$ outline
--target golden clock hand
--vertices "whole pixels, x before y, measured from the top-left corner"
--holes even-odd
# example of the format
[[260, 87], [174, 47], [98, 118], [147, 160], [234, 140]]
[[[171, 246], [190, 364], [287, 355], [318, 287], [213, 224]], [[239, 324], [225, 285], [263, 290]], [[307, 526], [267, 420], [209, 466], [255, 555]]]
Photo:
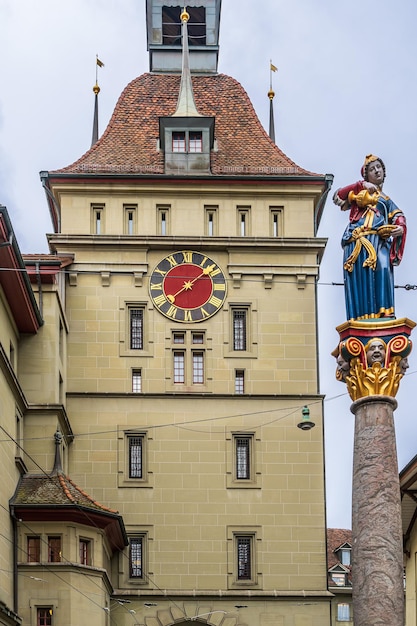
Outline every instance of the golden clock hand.
[[196, 281], [202, 277], [209, 274], [214, 269], [214, 264], [203, 269], [203, 272], [196, 277], [190, 281], [185, 281], [183, 287], [173, 295], [169, 294], [165, 295], [171, 304], [174, 303], [176, 297], [181, 293], [186, 290], [190, 290]]

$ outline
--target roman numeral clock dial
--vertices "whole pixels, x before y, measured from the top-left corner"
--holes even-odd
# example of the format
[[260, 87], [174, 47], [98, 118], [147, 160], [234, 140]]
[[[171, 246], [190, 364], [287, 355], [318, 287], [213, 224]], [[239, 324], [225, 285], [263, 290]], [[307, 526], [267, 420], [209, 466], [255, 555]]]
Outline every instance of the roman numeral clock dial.
[[157, 310], [168, 318], [178, 322], [199, 322], [211, 317], [221, 309], [226, 298], [227, 287], [225, 277], [222, 270], [213, 260], [198, 252], [185, 250], [173, 253], [160, 261], [151, 274], [149, 290], [152, 301]]

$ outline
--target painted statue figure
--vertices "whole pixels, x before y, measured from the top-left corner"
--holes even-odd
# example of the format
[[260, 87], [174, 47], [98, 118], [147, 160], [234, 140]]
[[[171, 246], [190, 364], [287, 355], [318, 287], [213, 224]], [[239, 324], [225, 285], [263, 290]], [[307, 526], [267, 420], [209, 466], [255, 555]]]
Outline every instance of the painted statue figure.
[[395, 318], [393, 267], [401, 262], [406, 238], [406, 220], [404, 214], [382, 190], [385, 177], [385, 165], [381, 159], [373, 155], [367, 155], [361, 170], [363, 180], [337, 190], [332, 200], [343, 210], [350, 210], [349, 223], [343, 235], [345, 299], [347, 320], [359, 320], [381, 318]]

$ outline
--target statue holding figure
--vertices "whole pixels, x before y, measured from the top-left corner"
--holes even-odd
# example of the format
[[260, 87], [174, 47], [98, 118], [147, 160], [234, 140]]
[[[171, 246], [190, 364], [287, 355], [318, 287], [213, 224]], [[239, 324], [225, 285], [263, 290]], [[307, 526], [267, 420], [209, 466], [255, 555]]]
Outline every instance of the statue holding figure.
[[367, 155], [361, 170], [363, 180], [337, 190], [333, 197], [333, 202], [343, 210], [350, 210], [349, 221], [342, 238], [346, 312], [348, 320], [362, 320], [384, 318], [395, 319], [393, 267], [401, 263], [406, 237], [406, 220], [404, 214], [382, 190], [386, 172], [382, 159], [373, 155]]

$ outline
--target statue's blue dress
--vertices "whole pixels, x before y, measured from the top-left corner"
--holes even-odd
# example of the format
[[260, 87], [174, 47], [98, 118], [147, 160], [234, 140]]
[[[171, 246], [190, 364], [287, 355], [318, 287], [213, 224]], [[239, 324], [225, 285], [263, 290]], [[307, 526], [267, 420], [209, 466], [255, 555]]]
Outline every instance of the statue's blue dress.
[[[375, 204], [360, 208], [354, 199], [350, 204], [350, 221], [342, 237], [346, 312], [348, 320], [372, 319], [384, 317], [395, 317], [393, 266], [399, 264], [401, 260], [405, 241], [406, 224], [404, 215], [391, 199], [381, 193], [375, 197]], [[337, 194], [342, 199], [348, 200], [349, 192], [357, 194], [364, 189], [361, 182], [339, 190]], [[393, 238], [383, 227], [387, 225], [401, 225], [404, 231], [402, 236]]]

